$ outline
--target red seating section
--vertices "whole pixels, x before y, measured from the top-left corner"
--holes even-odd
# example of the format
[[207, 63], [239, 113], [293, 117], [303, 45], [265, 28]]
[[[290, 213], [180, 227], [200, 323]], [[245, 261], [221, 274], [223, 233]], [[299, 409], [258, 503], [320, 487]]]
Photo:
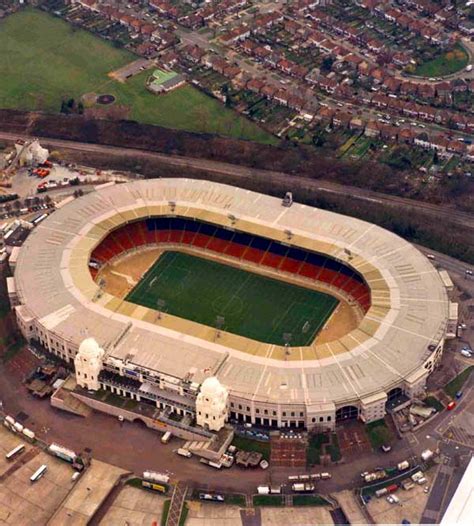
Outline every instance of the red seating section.
[[[220, 253], [260, 265], [266, 266], [281, 271], [299, 275], [316, 281], [320, 281], [343, 291], [350, 296], [367, 312], [371, 305], [370, 291], [366, 285], [359, 280], [355, 274], [351, 278], [348, 274], [303, 261], [280, 255], [266, 250], [255, 248], [249, 244], [244, 245], [233, 241], [212, 236], [191, 230], [166, 228], [160, 229], [149, 229], [144, 221], [130, 223], [108, 234], [93, 251], [90, 259], [103, 264], [124, 252], [147, 245], [155, 245], [161, 243], [168, 243], [190, 245]], [[97, 276], [98, 271], [90, 267], [90, 271], [93, 279]]]

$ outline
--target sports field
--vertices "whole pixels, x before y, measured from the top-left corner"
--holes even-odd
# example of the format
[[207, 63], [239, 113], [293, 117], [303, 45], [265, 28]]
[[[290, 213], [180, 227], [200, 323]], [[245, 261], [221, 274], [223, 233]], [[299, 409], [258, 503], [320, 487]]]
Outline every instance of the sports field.
[[33, 8], [26, 8], [0, 20], [0, 108], [59, 112], [62, 99], [74, 98], [78, 102], [85, 94], [112, 94], [116, 99], [115, 104], [126, 108], [129, 119], [144, 123], [197, 132], [213, 133], [265, 143], [276, 143], [277, 139], [256, 125], [190, 85], [185, 86], [165, 95], [156, 96], [146, 90], [145, 81], [150, 72], [144, 72], [122, 83], [110, 78], [109, 73], [137, 59], [135, 55], [123, 49], [118, 49], [108, 42], [88, 32], [79, 29], [58, 18]]
[[305, 346], [310, 344], [327, 321], [338, 304], [338, 300], [330, 295], [290, 284], [199, 257], [174, 251], [167, 251], [160, 257], [125, 299], [130, 302], [141, 305], [215, 328], [218, 315], [224, 317], [224, 324], [222, 330], [260, 341], [280, 345], [285, 345], [284, 333], [291, 333], [290, 346]]

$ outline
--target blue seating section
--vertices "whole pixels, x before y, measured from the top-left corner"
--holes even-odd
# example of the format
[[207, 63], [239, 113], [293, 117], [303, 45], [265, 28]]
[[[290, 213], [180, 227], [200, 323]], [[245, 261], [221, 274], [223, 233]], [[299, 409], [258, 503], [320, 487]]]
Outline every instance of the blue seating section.
[[[289, 247], [279, 242], [244, 232], [240, 232], [192, 219], [176, 217], [156, 217], [127, 224], [109, 233], [93, 251], [90, 259], [98, 263], [104, 263], [125, 252], [146, 245], [153, 245], [161, 243], [190, 245], [248, 261], [323, 282], [343, 291], [357, 301], [365, 312], [370, 308], [370, 290], [360, 275], [347, 266], [327, 256], [294, 247]], [[94, 278], [97, 273], [96, 269], [91, 269]]]

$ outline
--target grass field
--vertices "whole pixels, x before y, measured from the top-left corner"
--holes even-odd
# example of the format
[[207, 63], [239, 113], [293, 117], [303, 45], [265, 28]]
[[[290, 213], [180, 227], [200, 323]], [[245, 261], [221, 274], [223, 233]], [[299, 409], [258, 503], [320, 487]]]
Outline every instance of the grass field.
[[271, 449], [271, 445], [269, 441], [262, 441], [256, 440], [236, 435], [235, 434], [232, 444], [239, 449], [245, 451], [255, 451], [262, 454], [263, 458], [268, 461], [270, 460]]
[[225, 320], [222, 330], [260, 341], [284, 346], [283, 333], [292, 333], [290, 346], [305, 346], [312, 342], [333, 312], [338, 303], [337, 299], [324, 293], [300, 287], [195, 256], [177, 252], [171, 251], [164, 253], [149, 270], [138, 284], [127, 296], [127, 301], [156, 309], [158, 300], [165, 300], [164, 312], [212, 327], [216, 327], [216, 316], [223, 316]]
[[241, 116], [189, 85], [165, 95], [153, 95], [146, 90], [145, 83], [148, 73], [140, 74], [123, 84], [108, 77], [107, 74], [136, 59], [136, 56], [122, 49], [117, 49], [109, 43], [85, 31], [75, 28], [66, 22], [41, 11], [29, 8], [20, 11], [0, 21], [0, 107], [27, 110], [59, 111], [62, 99], [74, 98], [78, 101], [86, 93], [111, 94], [116, 97], [116, 103], [129, 107], [129, 118], [143, 123], [198, 132], [214, 133], [266, 143], [277, 143], [276, 138]]
[[372, 446], [375, 451], [378, 451], [382, 445], [390, 445], [393, 440], [393, 436], [390, 430], [387, 426], [384, 420], [382, 419], [370, 423], [366, 425], [366, 431]]
[[447, 394], [453, 398], [454, 398], [457, 392], [460, 391], [474, 369], [474, 366], [470, 366], [463, 371], [447, 384], [444, 389]]
[[428, 77], [441, 77], [455, 73], [467, 66], [469, 58], [467, 52], [458, 43], [452, 50], [444, 52], [439, 56], [427, 62], [418, 65], [414, 72], [414, 75]]

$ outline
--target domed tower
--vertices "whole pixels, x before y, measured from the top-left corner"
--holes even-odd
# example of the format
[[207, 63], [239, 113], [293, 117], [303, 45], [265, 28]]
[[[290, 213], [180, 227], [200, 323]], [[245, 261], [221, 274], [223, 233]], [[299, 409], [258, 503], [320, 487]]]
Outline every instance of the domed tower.
[[105, 353], [94, 338], [87, 338], [80, 344], [78, 352], [75, 357], [76, 381], [78, 385], [87, 389], [95, 390], [99, 390], [99, 383], [98, 378], [99, 374], [102, 369], [102, 360]]
[[228, 402], [229, 394], [227, 390], [219, 381], [216, 377], [209, 377], [202, 383], [201, 388], [196, 400], [196, 406], [197, 424], [210, 430], [215, 431], [219, 431], [224, 425], [228, 416]]

